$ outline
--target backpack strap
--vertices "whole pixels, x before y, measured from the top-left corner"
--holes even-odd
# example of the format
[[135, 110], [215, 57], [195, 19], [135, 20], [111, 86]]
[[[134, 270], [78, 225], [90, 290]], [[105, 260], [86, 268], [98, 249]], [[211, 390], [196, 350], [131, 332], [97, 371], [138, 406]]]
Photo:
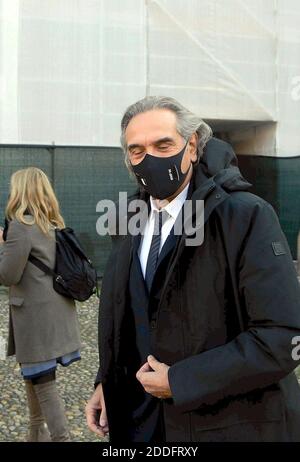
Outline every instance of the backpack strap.
[[28, 260], [42, 271], [49, 275], [53, 276], [56, 280], [58, 279], [62, 279], [60, 275], [59, 275], [49, 267], [40, 260], [30, 254], [28, 258]]

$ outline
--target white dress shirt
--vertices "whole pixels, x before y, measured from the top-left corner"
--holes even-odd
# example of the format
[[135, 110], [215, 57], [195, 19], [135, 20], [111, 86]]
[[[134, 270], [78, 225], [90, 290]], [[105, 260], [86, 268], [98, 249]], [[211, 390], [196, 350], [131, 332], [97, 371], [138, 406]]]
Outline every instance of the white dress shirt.
[[[164, 220], [161, 231], [160, 252], [167, 238], [168, 237], [178, 215], [186, 199], [188, 191], [189, 183], [186, 186], [171, 202], [167, 202], [166, 205], [162, 206], [159, 209], [157, 206], [156, 201], [151, 195], [150, 197], [151, 211], [145, 226], [144, 234], [143, 234], [139, 250], [139, 255], [141, 267], [144, 278], [145, 278], [146, 268], [148, 256], [150, 249], [153, 234], [154, 230], [154, 215], [153, 210], [165, 210], [167, 213], [167, 218]], [[160, 201], [161, 205], [166, 201]]]

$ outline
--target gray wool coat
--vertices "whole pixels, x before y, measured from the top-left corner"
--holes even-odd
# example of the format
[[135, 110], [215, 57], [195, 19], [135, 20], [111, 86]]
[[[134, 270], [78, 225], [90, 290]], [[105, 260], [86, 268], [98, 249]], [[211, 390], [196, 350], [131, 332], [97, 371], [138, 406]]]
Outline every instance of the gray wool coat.
[[0, 245], [0, 285], [9, 286], [9, 327], [7, 356], [16, 355], [17, 362], [22, 363], [46, 361], [74, 351], [80, 348], [80, 338], [79, 325], [74, 301], [59, 294], [53, 288], [53, 280], [51, 276], [47, 275], [27, 260], [30, 253], [54, 270], [55, 263], [55, 233], [54, 228], [50, 231], [50, 235], [46, 236], [37, 225], [22, 224], [14, 218], [9, 225], [6, 241]]

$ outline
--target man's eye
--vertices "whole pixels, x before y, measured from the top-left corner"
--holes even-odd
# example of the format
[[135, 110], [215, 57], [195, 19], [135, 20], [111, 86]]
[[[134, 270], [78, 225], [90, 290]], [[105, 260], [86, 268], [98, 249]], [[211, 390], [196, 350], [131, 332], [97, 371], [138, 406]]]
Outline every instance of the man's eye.
[[143, 154], [143, 152], [141, 151], [134, 151], [130, 153], [130, 156], [133, 157], [137, 157]]

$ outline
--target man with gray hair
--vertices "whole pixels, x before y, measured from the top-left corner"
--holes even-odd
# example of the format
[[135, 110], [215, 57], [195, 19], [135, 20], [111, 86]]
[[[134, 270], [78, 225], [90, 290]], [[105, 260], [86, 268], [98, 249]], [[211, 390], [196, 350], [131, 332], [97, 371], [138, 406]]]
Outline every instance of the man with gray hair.
[[[300, 392], [294, 370], [300, 362], [299, 357], [292, 353], [294, 339], [300, 335], [300, 290], [289, 247], [275, 212], [270, 204], [247, 190], [252, 186], [242, 176], [237, 165], [237, 159], [230, 145], [213, 137], [210, 126], [175, 100], [167, 97], [147, 97], [129, 107], [121, 122], [121, 141], [127, 166], [138, 182], [139, 189], [132, 199], [142, 199], [146, 204], [147, 218], [141, 233], [123, 236], [117, 230], [103, 279], [99, 316], [99, 344], [100, 366], [95, 383], [95, 391], [85, 408], [89, 429], [101, 436], [109, 435], [110, 442], [145, 442], [300, 441]], [[200, 228], [203, 232], [203, 240], [192, 239]], [[199, 221], [199, 202], [205, 206]]]

